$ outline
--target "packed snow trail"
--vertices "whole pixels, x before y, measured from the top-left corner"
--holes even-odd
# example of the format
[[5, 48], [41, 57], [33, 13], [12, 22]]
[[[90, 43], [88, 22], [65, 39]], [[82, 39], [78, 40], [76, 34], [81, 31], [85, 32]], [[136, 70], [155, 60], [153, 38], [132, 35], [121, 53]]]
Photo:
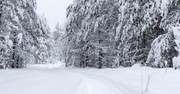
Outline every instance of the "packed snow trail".
[[[141, 81], [143, 80], [143, 85], [142, 83], [143, 91], [146, 89], [147, 78], [149, 74], [152, 74], [149, 87], [147, 92], [143, 93], [146, 94], [180, 94], [179, 88], [180, 86], [180, 70], [167, 69], [167, 71], [164, 69], [142, 68], [137, 67], [129, 68], [107, 69], [83, 69], [67, 68], [61, 67], [55, 68], [49, 65], [44, 67], [39, 66], [35, 66], [22, 69], [20, 69], [0, 70], [0, 94], [140, 94], [142, 93], [141, 86]], [[140, 78], [143, 74], [143, 79]]]

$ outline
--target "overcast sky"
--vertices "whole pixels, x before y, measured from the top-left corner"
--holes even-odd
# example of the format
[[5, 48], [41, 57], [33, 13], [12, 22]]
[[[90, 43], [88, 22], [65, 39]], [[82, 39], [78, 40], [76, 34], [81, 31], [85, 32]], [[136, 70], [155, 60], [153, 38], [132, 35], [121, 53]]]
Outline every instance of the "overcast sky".
[[58, 23], [59, 21], [60, 25], [63, 25], [66, 19], [66, 7], [72, 3], [74, 1], [72, 0], [37, 0], [38, 9], [37, 10], [38, 14], [42, 15], [44, 14], [48, 21], [48, 23], [50, 26], [51, 30], [54, 30], [56, 23]]

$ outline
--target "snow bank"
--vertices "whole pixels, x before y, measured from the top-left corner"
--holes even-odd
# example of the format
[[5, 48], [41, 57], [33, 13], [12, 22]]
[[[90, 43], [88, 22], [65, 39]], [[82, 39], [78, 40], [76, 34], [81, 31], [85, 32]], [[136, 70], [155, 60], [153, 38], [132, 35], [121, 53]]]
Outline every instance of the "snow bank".
[[57, 63], [53, 64], [31, 64], [27, 65], [27, 68], [32, 69], [50, 69], [61, 68], [65, 66], [65, 64], [63, 63]]
[[142, 68], [142, 65], [140, 64], [134, 64], [131, 68], [135, 69]]

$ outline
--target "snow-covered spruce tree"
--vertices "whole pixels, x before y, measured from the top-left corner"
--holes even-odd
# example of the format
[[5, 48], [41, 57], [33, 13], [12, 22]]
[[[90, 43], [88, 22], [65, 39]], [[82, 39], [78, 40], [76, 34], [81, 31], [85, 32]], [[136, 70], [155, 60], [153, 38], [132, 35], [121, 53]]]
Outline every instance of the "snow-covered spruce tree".
[[116, 32], [116, 28], [118, 24], [118, 18], [119, 10], [118, 1], [116, 0], [106, 0], [108, 1], [103, 1], [99, 2], [100, 5], [98, 11], [99, 11], [98, 15], [100, 16], [96, 18], [95, 23], [94, 29], [93, 33], [88, 36], [90, 37], [89, 41], [94, 40], [91, 44], [90, 46], [94, 46], [96, 50], [95, 49], [93, 53], [92, 54], [90, 50], [91, 57], [92, 56], [97, 56], [92, 58], [97, 58], [96, 61], [92, 61], [97, 63], [94, 64], [99, 68], [104, 67], [119, 67], [118, 61], [117, 63], [115, 58], [117, 53], [116, 46], [115, 38]]
[[45, 17], [44, 16], [40, 16], [39, 15], [38, 20], [37, 26], [40, 26], [38, 27], [37, 28], [37, 33], [38, 35], [36, 36], [38, 41], [37, 40], [38, 44], [36, 51], [37, 61], [36, 63], [39, 64], [45, 64], [49, 62], [50, 61], [48, 61], [50, 57], [50, 53], [51, 45], [49, 44], [50, 40], [50, 29], [47, 23], [47, 21]]
[[[173, 0], [171, 1], [165, 0], [165, 2], [159, 1], [154, 2], [154, 4], [152, 8], [154, 12], [159, 15], [155, 15], [156, 14], [155, 13], [151, 13], [151, 14], [155, 14], [153, 15], [155, 16], [147, 17], [148, 18], [152, 18], [150, 22], [155, 22], [150, 24], [152, 24], [156, 23], [155, 29], [158, 28], [162, 29], [161, 30], [160, 32], [162, 32], [162, 31], [167, 34], [165, 34], [160, 36], [156, 39], [154, 41], [152, 45], [152, 48], [149, 54], [148, 59], [147, 61], [148, 65], [155, 67], [173, 67], [173, 63], [172, 60], [176, 55], [177, 57], [178, 51], [174, 49], [177, 45], [174, 40], [175, 40], [175, 36], [173, 32], [175, 32], [170, 28], [172, 28], [174, 24], [176, 24], [179, 20], [179, 7], [180, 3], [179, 0]], [[153, 48], [159, 47], [157, 46], [162, 47], [158, 49], [160, 50], [153, 51]], [[159, 18], [159, 21], [156, 19]], [[153, 27], [152, 25], [151, 27]], [[155, 54], [152, 54], [153, 53]]]
[[[81, 24], [82, 25], [81, 30], [83, 31], [82, 38], [82, 42], [84, 42], [82, 47], [83, 55], [81, 56], [82, 60], [80, 64], [81, 65], [84, 67], [88, 66], [93, 67], [101, 68], [104, 67], [115, 67], [119, 66], [115, 63], [116, 50], [115, 52], [115, 39], [114, 41], [115, 35], [115, 31], [117, 24], [116, 22], [118, 21], [118, 4], [116, 0], [106, 1], [102, 0], [96, 1], [97, 0], [93, 1], [89, 1], [92, 5], [87, 8], [87, 13], [88, 13], [86, 17]], [[89, 3], [87, 2], [86, 2], [87, 4]]]
[[40, 48], [39, 41], [38, 39], [45, 36], [47, 31], [48, 30], [44, 29], [43, 25], [35, 11], [36, 7], [36, 1], [34, 0], [2, 0], [4, 1], [2, 6], [1, 15], [1, 20], [0, 30], [1, 30], [0, 34], [4, 35], [5, 34], [12, 42], [13, 46], [10, 48], [9, 48], [11, 52], [10, 53], [6, 58], [9, 58], [7, 62], [8, 62], [9, 67], [14, 68], [20, 68], [24, 67], [27, 63], [33, 63], [38, 62], [38, 59], [36, 51]]
[[18, 37], [22, 34], [19, 34], [23, 31], [22, 30], [19, 24], [19, 20], [18, 19], [15, 11], [15, 7], [14, 2], [8, 1], [9, 0], [4, 0], [4, 2], [2, 6], [1, 19], [1, 34], [4, 35], [6, 34], [6, 37], [9, 37], [13, 43], [13, 45], [11, 49], [10, 47], [11, 51], [11, 55], [10, 53], [9, 56], [5, 57], [10, 59], [8, 59], [8, 64], [12, 66], [10, 67], [18, 67], [18, 65], [20, 65], [19, 68], [22, 64], [22, 62], [20, 58], [17, 54], [19, 54], [20, 50], [19, 48], [21, 40], [22, 39], [18, 40], [19, 39]]
[[119, 52], [117, 56], [118, 59], [119, 58], [118, 62], [119, 60], [120, 65], [125, 66], [125, 67], [133, 65], [136, 61], [136, 63], [140, 63], [144, 62], [145, 50], [146, 50], [144, 46], [141, 45], [143, 45], [142, 40], [142, 35], [143, 35], [141, 31], [142, 15], [142, 11], [143, 4], [140, 4], [145, 2], [145, 0], [141, 1], [137, 0], [136, 1], [130, 0], [119, 0], [119, 6], [120, 4], [119, 11], [120, 9], [119, 18], [119, 24], [116, 30], [116, 43], [118, 44], [116, 47]]
[[75, 4], [70, 5], [67, 9], [67, 15], [68, 21], [66, 27], [66, 36], [65, 34], [66, 38], [65, 40], [66, 42], [66, 48], [64, 52], [65, 58], [66, 66], [75, 66], [80, 67], [80, 62], [81, 62], [83, 61], [79, 58], [81, 57], [83, 52], [82, 50], [82, 46], [84, 45], [82, 41], [82, 37], [80, 40], [80, 38], [83, 34], [81, 28], [81, 23], [87, 14], [86, 9], [88, 8], [85, 5], [85, 3], [88, 1], [82, 0], [75, 0], [74, 3]]
[[[21, 25], [25, 28], [23, 28], [25, 32], [24, 31], [24, 35], [28, 35], [24, 37], [25, 47], [24, 48], [26, 49], [27, 53], [26, 55], [29, 56], [31, 56], [31, 59], [25, 62], [30, 63], [47, 63], [48, 57], [49, 57], [49, 53], [50, 45], [48, 45], [49, 39], [50, 30], [48, 24], [47, 26], [47, 21], [45, 17], [43, 16], [38, 16], [36, 13], [36, 0], [32, 0], [30, 1], [26, 1], [24, 7], [23, 5], [24, 11], [21, 21]], [[28, 37], [30, 38], [25, 38]]]

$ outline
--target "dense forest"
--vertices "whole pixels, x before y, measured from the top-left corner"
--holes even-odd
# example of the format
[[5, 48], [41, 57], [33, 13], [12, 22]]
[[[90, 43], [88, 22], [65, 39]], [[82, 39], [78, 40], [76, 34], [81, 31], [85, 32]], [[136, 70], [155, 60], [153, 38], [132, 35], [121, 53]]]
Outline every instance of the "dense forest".
[[67, 9], [67, 17], [66, 28], [60, 28], [59, 24], [57, 24], [55, 31], [51, 33], [45, 17], [38, 15], [36, 12], [37, 7], [36, 0], [1, 0], [0, 3], [0, 68], [22, 68], [29, 64], [41, 64], [54, 63], [54, 60], [64, 61], [67, 67], [78, 67], [83, 68], [87, 67], [104, 68], [130, 67], [136, 64], [140, 64], [143, 66], [159, 67], [158, 68], [178, 66], [177, 62], [180, 56], [179, 54], [180, 48], [180, 35], [177, 34], [180, 30], [180, 0], [75, 0]]
[[113, 68], [122, 66], [129, 67], [137, 63], [144, 65], [142, 66], [163, 67], [173, 67], [173, 58], [178, 56], [177, 43], [178, 38], [173, 34], [178, 30], [172, 29], [179, 27], [180, 21], [180, 0], [74, 0], [74, 3], [70, 5], [67, 9], [67, 15], [66, 34], [67, 48], [65, 51], [65, 56], [66, 66], [85, 67], [92, 67], [101, 68], [108, 67]]

